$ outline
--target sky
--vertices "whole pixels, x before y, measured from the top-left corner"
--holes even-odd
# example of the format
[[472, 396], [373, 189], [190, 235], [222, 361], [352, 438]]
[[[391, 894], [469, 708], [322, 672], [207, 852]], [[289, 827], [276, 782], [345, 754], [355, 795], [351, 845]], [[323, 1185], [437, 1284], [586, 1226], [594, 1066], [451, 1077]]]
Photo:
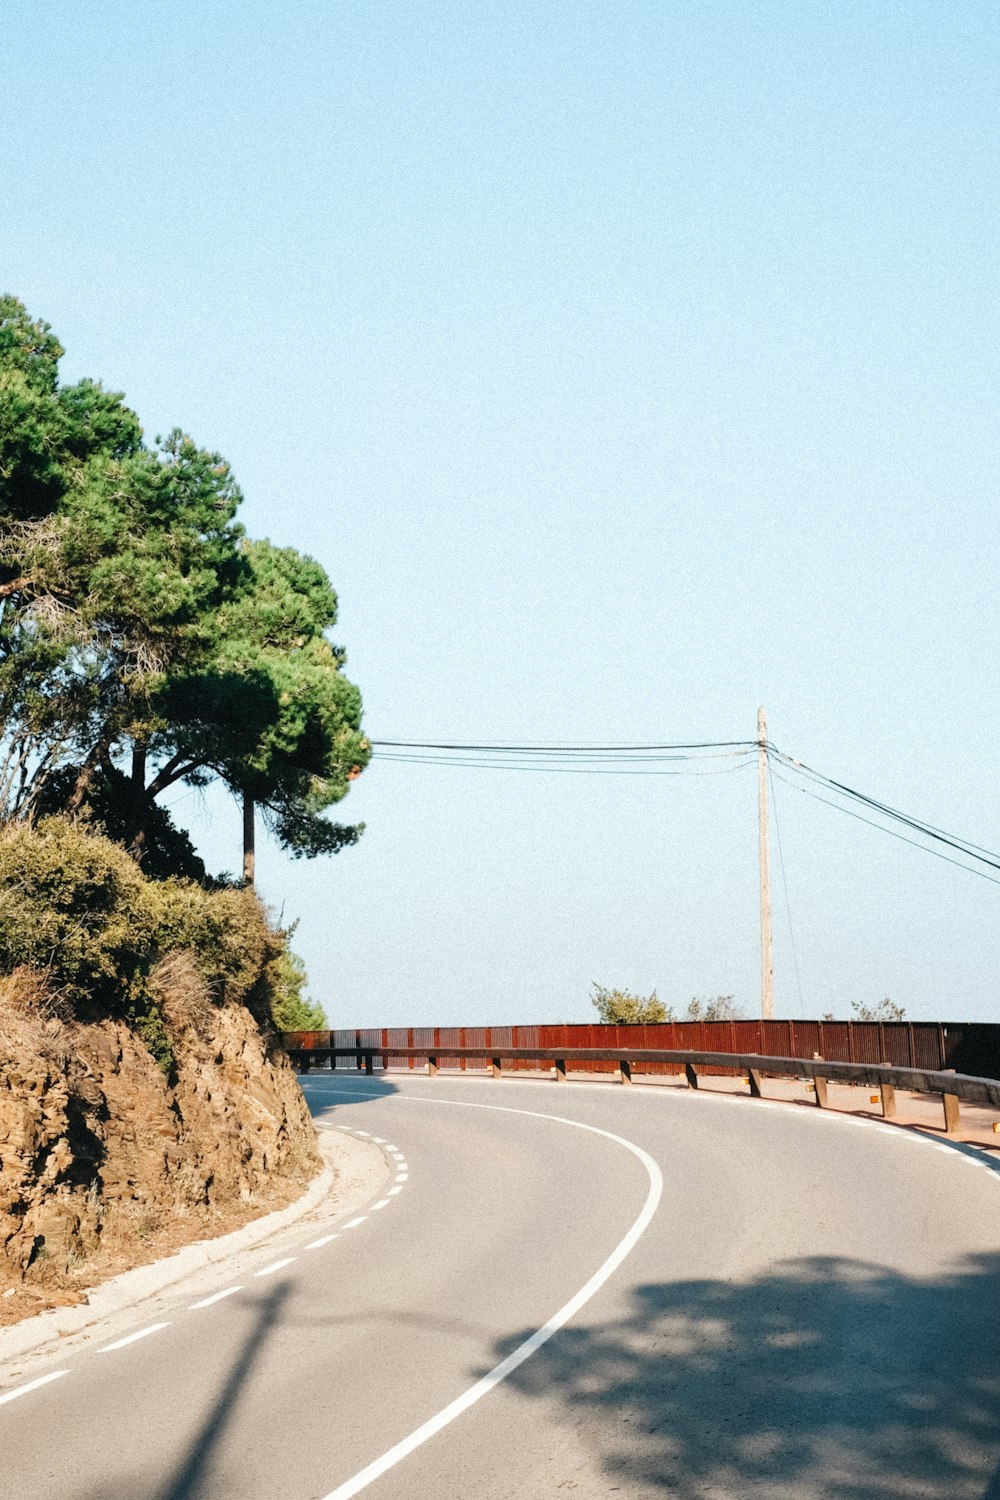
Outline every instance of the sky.
[[[341, 601], [337, 628], [373, 739], [623, 743], [753, 739], [762, 703], [776, 745], [831, 776], [990, 849], [998, 849], [997, 385], [1000, 13], [991, 1], [574, 0], [234, 3], [6, 0], [0, 83], [0, 283], [53, 325], [65, 348], [64, 380], [90, 375], [125, 393], [150, 436], [179, 426], [233, 463], [249, 532], [310, 553], [326, 566]], [[367, 825], [360, 845], [324, 862], [293, 862], [265, 840], [257, 853], [260, 891], [287, 923], [332, 1024], [460, 1024], [593, 1019], [591, 982], [651, 992], [675, 1007], [722, 992], [759, 1014], [756, 778], [752, 764], [722, 776], [575, 776], [375, 761], [334, 814]], [[778, 784], [772, 825], [777, 1015], [844, 1014], [889, 995], [913, 1019], [998, 1020], [1000, 889]], [[222, 794], [181, 791], [172, 800], [214, 870], [239, 867], [240, 816]]]

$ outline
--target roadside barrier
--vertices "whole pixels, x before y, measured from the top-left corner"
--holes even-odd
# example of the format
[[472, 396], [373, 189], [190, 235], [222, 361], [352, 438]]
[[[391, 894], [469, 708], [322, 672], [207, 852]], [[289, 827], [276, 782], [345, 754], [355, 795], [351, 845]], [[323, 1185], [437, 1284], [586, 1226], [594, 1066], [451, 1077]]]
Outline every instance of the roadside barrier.
[[564, 1048], [556, 1056], [552, 1049], [516, 1047], [402, 1047], [398, 1045], [320, 1046], [296, 1047], [290, 1038], [287, 1053], [301, 1071], [322, 1060], [335, 1067], [338, 1059], [354, 1059], [357, 1068], [372, 1076], [378, 1059], [384, 1072], [390, 1059], [408, 1062], [424, 1059], [428, 1074], [437, 1075], [442, 1060], [485, 1063], [487, 1076], [500, 1078], [506, 1064], [549, 1063], [557, 1081], [566, 1081], [573, 1063], [591, 1064], [584, 1076], [594, 1078], [593, 1063], [604, 1062], [614, 1065], [609, 1071], [626, 1086], [634, 1083], [634, 1069], [641, 1065], [670, 1064], [683, 1069], [688, 1087], [699, 1088], [698, 1068], [745, 1077], [751, 1096], [761, 1097], [764, 1077], [799, 1077], [812, 1082], [817, 1107], [828, 1107], [828, 1082], [878, 1087], [883, 1117], [891, 1120], [896, 1114], [896, 1089], [940, 1096], [946, 1133], [959, 1129], [960, 1100], [1000, 1107], [1000, 1080], [968, 1076], [951, 1071], [892, 1066], [874, 1063], [856, 1063], [744, 1053], [649, 1049], [631, 1049], [624, 1056], [621, 1048]]

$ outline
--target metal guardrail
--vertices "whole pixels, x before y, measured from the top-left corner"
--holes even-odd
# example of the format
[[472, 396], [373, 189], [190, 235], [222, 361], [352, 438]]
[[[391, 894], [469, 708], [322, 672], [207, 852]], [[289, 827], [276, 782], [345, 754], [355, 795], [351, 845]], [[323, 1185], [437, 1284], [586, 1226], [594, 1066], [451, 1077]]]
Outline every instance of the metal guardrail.
[[566, 1081], [568, 1063], [603, 1061], [614, 1063], [614, 1074], [624, 1085], [633, 1083], [633, 1067], [643, 1064], [670, 1064], [682, 1066], [689, 1087], [699, 1087], [698, 1068], [722, 1069], [746, 1077], [751, 1096], [761, 1097], [763, 1076], [800, 1077], [813, 1082], [818, 1107], [828, 1106], [827, 1085], [830, 1081], [879, 1088], [883, 1118], [893, 1118], [896, 1113], [896, 1089], [940, 1096], [946, 1133], [953, 1133], [959, 1128], [960, 1100], [1000, 1107], [1000, 1081], [943, 1071], [865, 1063], [832, 1062], [816, 1057], [811, 1059], [719, 1052], [680, 1050], [633, 1049], [623, 1056], [621, 1048], [564, 1048], [556, 1056], [552, 1049], [513, 1047], [413, 1047], [364, 1045], [352, 1047], [287, 1048], [292, 1061], [303, 1071], [319, 1059], [353, 1058], [368, 1076], [374, 1073], [374, 1059], [425, 1059], [429, 1074], [437, 1075], [441, 1058], [486, 1061], [489, 1076], [500, 1078], [504, 1061], [551, 1063], [557, 1080]]

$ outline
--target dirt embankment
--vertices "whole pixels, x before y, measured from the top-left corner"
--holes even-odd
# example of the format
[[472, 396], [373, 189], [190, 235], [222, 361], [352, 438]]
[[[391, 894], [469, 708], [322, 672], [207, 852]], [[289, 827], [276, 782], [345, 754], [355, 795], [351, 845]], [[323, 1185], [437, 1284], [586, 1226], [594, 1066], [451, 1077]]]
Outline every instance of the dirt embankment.
[[78, 1301], [88, 1285], [194, 1240], [225, 1231], [294, 1199], [318, 1167], [314, 1131], [294, 1074], [281, 1050], [242, 1004], [211, 1004], [185, 985], [177, 974], [163, 1007], [174, 1055], [171, 1075], [166, 1077], [139, 1036], [122, 1021], [68, 1022], [46, 1013], [29, 978], [0, 980], [0, 1325], [48, 1306]]

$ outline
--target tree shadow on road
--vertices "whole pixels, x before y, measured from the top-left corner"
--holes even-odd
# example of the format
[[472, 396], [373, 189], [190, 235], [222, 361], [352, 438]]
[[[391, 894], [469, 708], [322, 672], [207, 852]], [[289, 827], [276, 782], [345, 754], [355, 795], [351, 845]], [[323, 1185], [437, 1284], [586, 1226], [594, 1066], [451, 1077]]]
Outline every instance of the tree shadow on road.
[[[767, 1497], [783, 1500], [1000, 1500], [1000, 1256], [979, 1256], [942, 1278], [918, 1280], [846, 1259], [817, 1258], [795, 1261], [747, 1283], [716, 1281], [656, 1282], [637, 1287], [629, 1314], [620, 1321], [565, 1328], [509, 1378], [522, 1396], [562, 1401], [566, 1418], [607, 1476], [607, 1494], [663, 1490], [679, 1500]], [[497, 1361], [507, 1356], [532, 1330], [525, 1329], [497, 1345]]]
[[[255, 1302], [256, 1317], [226, 1376], [195, 1434], [190, 1439], [166, 1480], [149, 1482], [138, 1474], [113, 1488], [103, 1484], [99, 1491], [91, 1491], [80, 1500], [139, 1500], [139, 1496], [148, 1496], [150, 1500], [203, 1500], [212, 1495], [212, 1460], [237, 1408], [240, 1396], [267, 1341], [282, 1322], [284, 1306], [292, 1290], [291, 1282], [283, 1281]], [[142, 1432], [135, 1432], [135, 1452], [140, 1461], [144, 1450]]]

